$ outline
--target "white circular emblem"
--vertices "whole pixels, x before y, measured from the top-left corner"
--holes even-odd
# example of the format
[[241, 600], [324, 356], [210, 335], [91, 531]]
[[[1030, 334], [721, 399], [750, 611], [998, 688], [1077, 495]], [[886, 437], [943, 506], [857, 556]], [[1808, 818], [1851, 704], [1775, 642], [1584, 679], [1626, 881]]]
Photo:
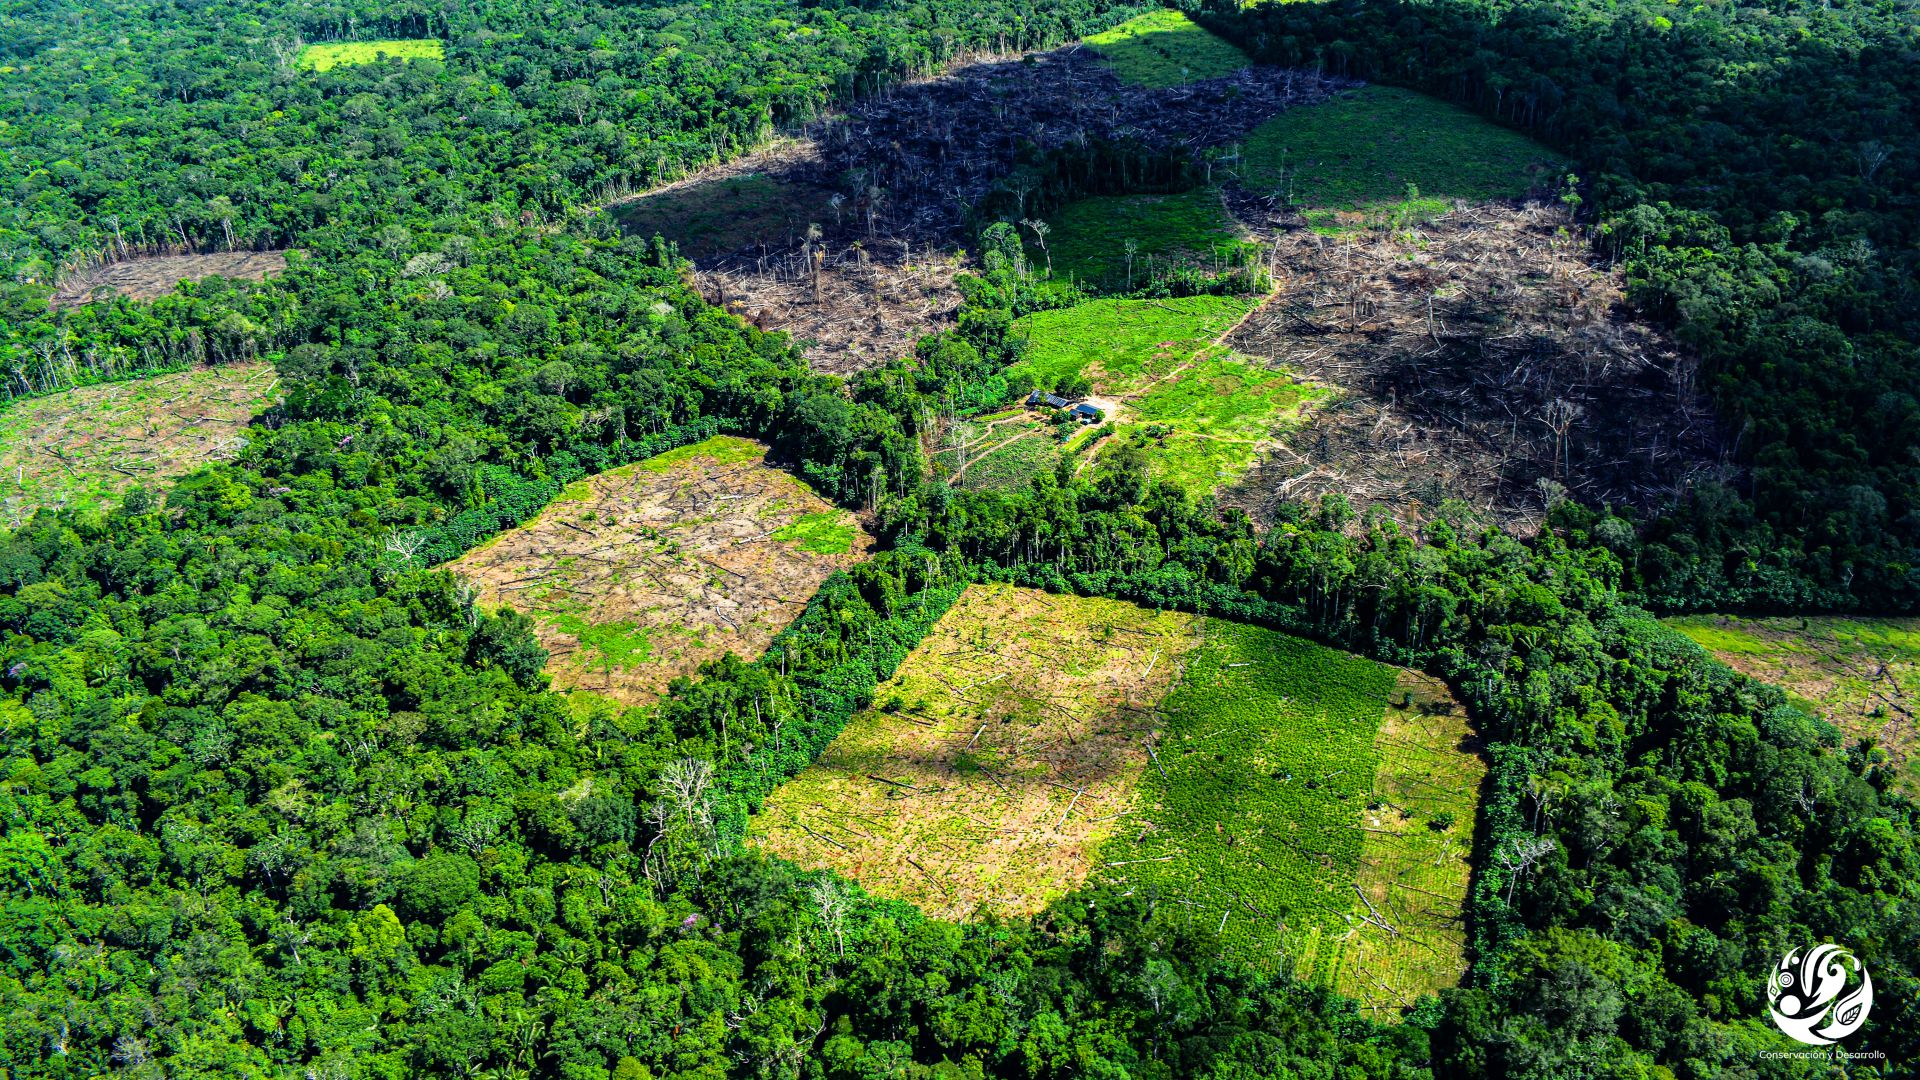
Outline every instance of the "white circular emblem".
[[1769, 986], [1770, 1012], [1774, 1023], [1783, 1032], [1800, 1043], [1818, 1046], [1833, 1044], [1861, 1028], [1871, 1009], [1873, 997], [1871, 978], [1863, 964], [1846, 949], [1828, 943], [1788, 951], [1772, 974]]

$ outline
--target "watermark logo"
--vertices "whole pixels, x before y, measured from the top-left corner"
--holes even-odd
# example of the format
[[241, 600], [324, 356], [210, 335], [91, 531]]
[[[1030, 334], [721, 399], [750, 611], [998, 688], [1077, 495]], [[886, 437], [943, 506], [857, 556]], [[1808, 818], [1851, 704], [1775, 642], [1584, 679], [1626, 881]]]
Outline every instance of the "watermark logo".
[[1829, 943], [1791, 950], [1781, 959], [1770, 981], [1770, 1013], [1777, 1028], [1796, 1041], [1813, 1046], [1830, 1046], [1861, 1028], [1871, 1009], [1873, 998], [1872, 982], [1865, 965], [1845, 949]]

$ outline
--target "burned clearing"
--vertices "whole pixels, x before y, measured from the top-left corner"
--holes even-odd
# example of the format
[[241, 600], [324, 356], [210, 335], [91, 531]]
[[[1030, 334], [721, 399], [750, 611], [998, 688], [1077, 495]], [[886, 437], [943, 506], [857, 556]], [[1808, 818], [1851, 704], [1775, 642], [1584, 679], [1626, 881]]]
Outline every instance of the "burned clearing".
[[155, 490], [205, 464], [230, 458], [245, 446], [245, 428], [277, 401], [277, 378], [271, 365], [256, 362], [229, 364], [71, 390], [13, 403], [0, 417], [0, 521], [15, 529], [40, 508], [104, 509], [137, 483]]
[[1120, 603], [995, 585], [970, 588], [813, 766], [770, 797], [751, 827], [758, 844], [795, 862], [852, 876], [875, 895], [909, 901], [940, 917], [1029, 914], [1084, 883], [1104, 883], [1143, 896], [1214, 933], [1233, 957], [1260, 965], [1289, 960], [1303, 977], [1335, 986], [1383, 1014], [1396, 1013], [1424, 993], [1456, 984], [1465, 970], [1464, 910], [1469, 854], [1484, 766], [1462, 711], [1443, 683], [1258, 627]]
[[59, 287], [50, 300], [54, 307], [72, 307], [115, 295], [150, 302], [174, 290], [182, 281], [197, 281], [214, 276], [255, 281], [286, 270], [286, 251], [239, 251], [198, 254], [145, 255], [93, 267], [63, 276]]
[[877, 707], [856, 717], [811, 768], [776, 792], [753, 822], [753, 836], [767, 850], [812, 867], [829, 867], [859, 881], [875, 895], [907, 900], [940, 917], [1031, 914], [1081, 884], [1115, 821], [1129, 809], [1140, 773], [1147, 767], [1153, 708], [1177, 677], [1181, 656], [1194, 647], [1199, 619], [1179, 613], [1159, 613], [1118, 601], [1053, 595], [1005, 586], [971, 587], [875, 696]]
[[1541, 205], [1460, 207], [1415, 228], [1367, 230], [1335, 238], [1286, 224], [1291, 214], [1248, 201], [1240, 210], [1275, 232], [1275, 295], [1225, 340], [1236, 352], [1269, 360], [1335, 391], [1336, 397], [1280, 438], [1274, 450], [1224, 498], [1266, 521], [1281, 502], [1341, 493], [1357, 507], [1375, 506], [1417, 521], [1448, 499], [1462, 500], [1490, 519], [1523, 534], [1537, 527], [1548, 502], [1563, 490], [1588, 503], [1654, 507], [1699, 478], [1727, 472], [1708, 404], [1695, 384], [1696, 358], [1627, 313], [1621, 275], [1593, 263], [1590, 249], [1564, 210]]
[[[906, 353], [916, 338], [949, 323], [961, 302], [953, 283], [970, 214], [996, 182], [1007, 178], [1026, 155], [1094, 141], [1132, 140], [1152, 151], [1198, 150], [1232, 143], [1290, 105], [1321, 101], [1346, 82], [1297, 71], [1257, 67], [1174, 86], [1132, 86], [1119, 78], [1096, 50], [1077, 45], [1042, 53], [964, 63], [942, 76], [901, 86], [809, 127], [799, 139], [787, 140], [706, 174], [618, 204], [613, 211], [653, 221], [698, 220], [726, 202], [727, 186], [755, 176], [779, 187], [752, 196], [757, 202], [805, 206], [820, 192], [825, 200], [813, 215], [785, 214], [759, 232], [732, 232], [745, 245], [695, 260], [707, 297], [766, 329], [785, 330], [804, 342], [816, 367], [841, 372], [862, 369]], [[696, 251], [721, 246], [707, 229], [694, 229]]]
[[1758, 618], [1706, 615], [1664, 620], [1738, 672], [1782, 688], [1796, 706], [1837, 726], [1848, 744], [1871, 739], [1883, 753], [1897, 786], [1911, 797], [1920, 798], [1920, 619], [1801, 616]]
[[722, 436], [571, 484], [540, 516], [446, 565], [475, 588], [483, 607], [511, 606], [532, 616], [556, 689], [590, 689], [631, 705], [651, 700], [671, 681], [728, 652], [753, 659], [800, 613], [825, 577], [862, 559], [871, 541], [849, 513], [836, 509], [792, 476], [764, 463], [765, 447], [745, 440]]

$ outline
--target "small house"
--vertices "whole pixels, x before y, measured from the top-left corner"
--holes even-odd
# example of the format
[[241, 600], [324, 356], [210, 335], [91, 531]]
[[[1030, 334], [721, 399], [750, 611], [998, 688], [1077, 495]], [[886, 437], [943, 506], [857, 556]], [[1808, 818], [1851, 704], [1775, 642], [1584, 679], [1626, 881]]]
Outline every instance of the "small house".
[[1072, 403], [1067, 399], [1042, 390], [1035, 390], [1029, 396], [1026, 402], [1028, 406], [1067, 409]]
[[1098, 423], [1105, 418], [1102, 410], [1092, 405], [1083, 402], [1072, 406], [1068, 411], [1073, 419], [1086, 424]]

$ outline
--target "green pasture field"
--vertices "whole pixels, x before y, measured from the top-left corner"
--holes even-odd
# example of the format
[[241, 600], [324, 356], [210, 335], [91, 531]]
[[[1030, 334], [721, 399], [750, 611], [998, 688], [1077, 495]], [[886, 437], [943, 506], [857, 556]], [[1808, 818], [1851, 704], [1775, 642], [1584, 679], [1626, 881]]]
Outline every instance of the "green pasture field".
[[1168, 9], [1140, 15], [1108, 31], [1086, 37], [1083, 42], [1097, 51], [1122, 81], [1140, 86], [1165, 87], [1230, 75], [1252, 63], [1244, 52], [1198, 25], [1182, 12]]
[[1236, 479], [1252, 465], [1275, 429], [1327, 394], [1326, 390], [1298, 383], [1283, 372], [1235, 355], [1217, 342], [1257, 302], [1251, 299], [1206, 296], [1164, 300], [1098, 300], [1067, 309], [1037, 312], [1019, 321], [1029, 347], [1022, 364], [1037, 385], [1054, 386], [1069, 376], [1086, 376], [1100, 399], [1110, 404], [1115, 437], [1094, 448], [1094, 454], [1138, 453], [1150, 477], [1174, 482], [1198, 497]]
[[1272, 631], [1208, 619], [1204, 645], [1186, 657], [1186, 676], [1160, 706], [1164, 726], [1157, 741], [1157, 766], [1142, 775], [1139, 803], [1098, 853], [1103, 876], [1165, 905], [1180, 905], [1184, 917], [1218, 935], [1225, 951], [1244, 961], [1272, 964], [1290, 956], [1298, 973], [1310, 979], [1332, 964], [1350, 912], [1365, 834], [1356, 826], [1373, 788], [1378, 759], [1373, 742], [1395, 680], [1393, 668]]
[[1693, 639], [1716, 658], [1747, 675], [1783, 688], [1796, 706], [1837, 726], [1848, 743], [1872, 739], [1893, 771], [1896, 784], [1911, 796], [1920, 798], [1920, 661], [1920, 619], [1798, 616], [1763, 618], [1706, 615], [1671, 618], [1664, 622]]
[[325, 71], [337, 66], [375, 63], [383, 55], [390, 58], [404, 60], [424, 59], [441, 60], [444, 55], [443, 43], [434, 39], [402, 39], [361, 42], [338, 42], [310, 44], [303, 49], [296, 60], [296, 66], [302, 70]]
[[779, 181], [757, 173], [689, 184], [627, 202], [614, 208], [616, 218], [629, 234], [644, 237], [658, 235], [677, 243], [682, 254], [696, 259], [734, 252], [763, 242], [783, 247], [789, 238], [803, 234], [808, 224], [827, 221], [831, 214], [824, 192], [810, 186]]
[[1369, 86], [1340, 94], [1332, 101], [1285, 111], [1252, 132], [1243, 145], [1239, 179], [1244, 186], [1262, 194], [1275, 192], [1300, 207], [1312, 226], [1327, 231], [1428, 219], [1446, 211], [1456, 199], [1474, 202], [1519, 198], [1556, 179], [1555, 155], [1544, 146], [1468, 111], [1412, 91], [1382, 86]]
[[[1201, 187], [1184, 193], [1092, 197], [1067, 204], [1046, 220], [1050, 229], [1043, 252], [1029, 230], [1022, 230], [1031, 264], [1050, 267], [1054, 282], [1072, 282], [1108, 290], [1130, 291], [1151, 281], [1155, 273], [1179, 266], [1206, 268], [1231, 266], [1243, 244], [1241, 232], [1225, 208], [1217, 189]], [[1130, 263], [1125, 248], [1130, 239], [1136, 246]]]

